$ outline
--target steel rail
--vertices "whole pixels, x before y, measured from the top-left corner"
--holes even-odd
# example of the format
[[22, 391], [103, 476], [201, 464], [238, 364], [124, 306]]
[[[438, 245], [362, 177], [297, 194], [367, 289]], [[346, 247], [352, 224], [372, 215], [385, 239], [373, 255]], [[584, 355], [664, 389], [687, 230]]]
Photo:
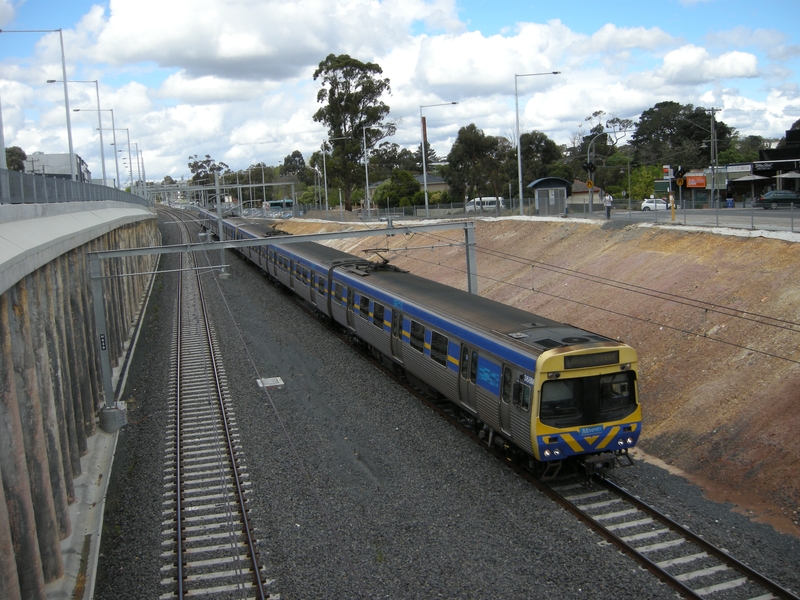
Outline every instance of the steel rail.
[[655, 518], [692, 543], [701, 548], [728, 566], [744, 575], [753, 582], [779, 597], [788, 600], [800, 600], [797, 596], [770, 579], [733, 557], [659, 511], [628, 492], [608, 479], [595, 478], [598, 484], [609, 489], [643, 512]]
[[[218, 354], [215, 350], [215, 344], [201, 279], [202, 269], [198, 268], [196, 255], [192, 255], [188, 265], [183, 265], [187, 255], [183, 255], [181, 259], [182, 263], [177, 283], [176, 336], [175, 432], [175, 450], [176, 530], [178, 538], [177, 543], [177, 583], [176, 596], [181, 599], [193, 592], [186, 589], [186, 575], [184, 567], [183, 511], [182, 504], [184, 499], [181, 451], [182, 441], [181, 416], [182, 382], [181, 373], [185, 366], [183, 362], [183, 343], [185, 314], [183, 296], [186, 289], [183, 274], [190, 270], [195, 272], [199, 315], [201, 319], [204, 343], [207, 348], [213, 380], [212, 386], [216, 395], [219, 416], [224, 434], [228, 458], [230, 462], [230, 476], [235, 486], [237, 503], [240, 515], [239, 522], [240, 532], [246, 540], [252, 573], [255, 578], [254, 586], [258, 591], [256, 597], [262, 600], [267, 598], [265, 593], [251, 529], [247, 513], [247, 507], [242, 480], [240, 476], [231, 426], [226, 409]], [[188, 233], [187, 225], [178, 217], [184, 238]], [[243, 569], [239, 569], [240, 576], [244, 574]]]
[[[181, 486], [182, 477], [181, 472], [181, 438], [180, 433], [181, 429], [180, 412], [181, 385], [182, 327], [183, 314], [181, 301], [183, 286], [183, 271], [181, 270], [177, 283], [177, 292], [176, 339], [176, 364], [175, 415], [176, 422], [175, 427], [175, 458], [176, 480], [176, 520], [177, 544], [177, 568], [178, 596], [179, 600], [183, 600], [184, 594], [183, 559], [182, 510], [181, 501], [183, 496]], [[181, 263], [184, 260], [182, 256]]]
[[[200, 303], [206, 335], [211, 354], [211, 363], [222, 422], [224, 427], [225, 439], [232, 468], [233, 479], [236, 489], [241, 515], [244, 533], [246, 538], [251, 565], [257, 584], [258, 596], [261, 600], [265, 600], [265, 594], [251, 529], [247, 515], [247, 506], [237, 466], [236, 452], [233, 446], [231, 431], [224, 402], [224, 394], [221, 388], [217, 354], [214, 350], [214, 345], [200, 273], [196, 275], [199, 292]], [[193, 254], [193, 261], [196, 266], [196, 258]]]

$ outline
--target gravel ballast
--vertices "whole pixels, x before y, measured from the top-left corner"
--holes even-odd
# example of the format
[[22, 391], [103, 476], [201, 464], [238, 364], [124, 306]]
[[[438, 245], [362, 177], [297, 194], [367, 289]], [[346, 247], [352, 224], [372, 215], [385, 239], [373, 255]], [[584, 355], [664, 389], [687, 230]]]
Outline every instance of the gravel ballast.
[[[204, 278], [252, 487], [249, 512], [265, 572], [273, 581], [266, 589], [285, 600], [319, 598], [562, 598], [615, 597], [674, 598], [674, 592], [597, 536], [431, 411], [304, 312], [249, 265], [228, 252], [230, 275], [227, 279]], [[160, 595], [162, 478], [174, 295], [174, 276], [159, 276], [125, 394], [135, 399], [129, 423], [120, 436], [111, 483], [96, 598], [140, 598]], [[730, 512], [730, 507], [705, 501], [695, 486], [652, 465], [641, 463], [617, 474], [619, 483], [785, 586], [800, 589], [798, 540]], [[258, 378], [281, 376], [286, 386], [266, 392], [255, 384]]]

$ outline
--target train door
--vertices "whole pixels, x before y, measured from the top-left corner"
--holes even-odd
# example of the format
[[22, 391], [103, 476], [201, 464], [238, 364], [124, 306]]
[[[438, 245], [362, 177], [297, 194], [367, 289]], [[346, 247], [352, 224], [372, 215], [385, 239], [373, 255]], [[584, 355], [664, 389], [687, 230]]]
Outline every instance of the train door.
[[499, 418], [501, 429], [504, 433], [511, 434], [511, 422], [510, 418], [511, 410], [511, 403], [513, 391], [513, 374], [512, 369], [508, 366], [504, 366], [502, 376], [502, 385], [499, 409]]
[[354, 329], [354, 290], [352, 287], [348, 287], [347, 292], [347, 308], [346, 312], [347, 324], [351, 329]]
[[315, 294], [316, 282], [317, 276], [313, 269], [310, 273], [310, 281], [308, 282], [309, 286], [309, 299], [312, 304], [316, 304], [315, 298]]
[[392, 356], [400, 362], [402, 363], [402, 330], [403, 314], [398, 310], [393, 308], [392, 313], [391, 342], [391, 346]]
[[459, 386], [460, 398], [463, 404], [474, 410], [476, 407], [476, 385], [478, 364], [478, 353], [466, 345], [462, 345], [461, 352], [460, 369]]

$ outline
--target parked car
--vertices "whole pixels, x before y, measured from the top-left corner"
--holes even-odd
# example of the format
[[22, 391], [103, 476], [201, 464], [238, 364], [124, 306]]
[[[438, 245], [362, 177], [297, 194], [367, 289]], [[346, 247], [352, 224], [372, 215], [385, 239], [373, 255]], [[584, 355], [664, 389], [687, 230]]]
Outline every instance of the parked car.
[[757, 198], [754, 203], [754, 207], [761, 207], [764, 209], [776, 209], [780, 206], [788, 206], [793, 203], [800, 204], [800, 192], [788, 190], [773, 190]]
[[664, 200], [660, 199], [654, 199], [646, 199], [642, 202], [641, 207], [641, 211], [658, 210], [668, 210], [668, 204]]
[[465, 212], [484, 211], [488, 211], [495, 212], [498, 208], [502, 211], [505, 207], [502, 197], [498, 198], [492, 197], [481, 197], [468, 201], [465, 205]]

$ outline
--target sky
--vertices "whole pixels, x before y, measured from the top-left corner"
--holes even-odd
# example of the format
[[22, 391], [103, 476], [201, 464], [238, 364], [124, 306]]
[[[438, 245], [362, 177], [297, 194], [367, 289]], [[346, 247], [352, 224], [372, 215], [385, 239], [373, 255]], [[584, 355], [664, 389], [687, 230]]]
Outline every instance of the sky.
[[245, 0], [0, 0], [0, 103], [6, 147], [19, 146], [26, 152], [67, 153], [68, 144], [63, 84], [46, 80], [63, 80], [59, 32], [30, 32], [62, 29], [70, 109], [73, 141], [75, 151], [87, 162], [93, 177], [101, 177], [96, 85], [98, 81], [108, 178], [115, 177], [113, 133], [118, 137], [121, 174], [128, 171], [127, 137], [142, 153], [147, 180], [190, 178], [189, 156], [207, 154], [237, 170], [260, 162], [277, 166], [296, 149], [308, 160], [326, 138], [326, 128], [313, 120], [320, 83], [313, 80], [313, 72], [328, 54], [344, 54], [380, 65], [391, 84], [391, 95], [384, 98], [398, 127], [391, 141], [414, 150], [420, 144], [420, 113], [426, 116], [429, 141], [438, 154], [447, 155], [461, 128], [473, 123], [487, 134], [514, 139], [517, 97], [521, 131], [539, 130], [562, 145], [597, 123], [585, 120], [594, 113], [633, 120], [660, 101], [671, 101], [721, 109], [717, 117], [743, 134], [779, 138], [800, 116], [800, 0], [622, 0], [606, 3], [575, 0]]

